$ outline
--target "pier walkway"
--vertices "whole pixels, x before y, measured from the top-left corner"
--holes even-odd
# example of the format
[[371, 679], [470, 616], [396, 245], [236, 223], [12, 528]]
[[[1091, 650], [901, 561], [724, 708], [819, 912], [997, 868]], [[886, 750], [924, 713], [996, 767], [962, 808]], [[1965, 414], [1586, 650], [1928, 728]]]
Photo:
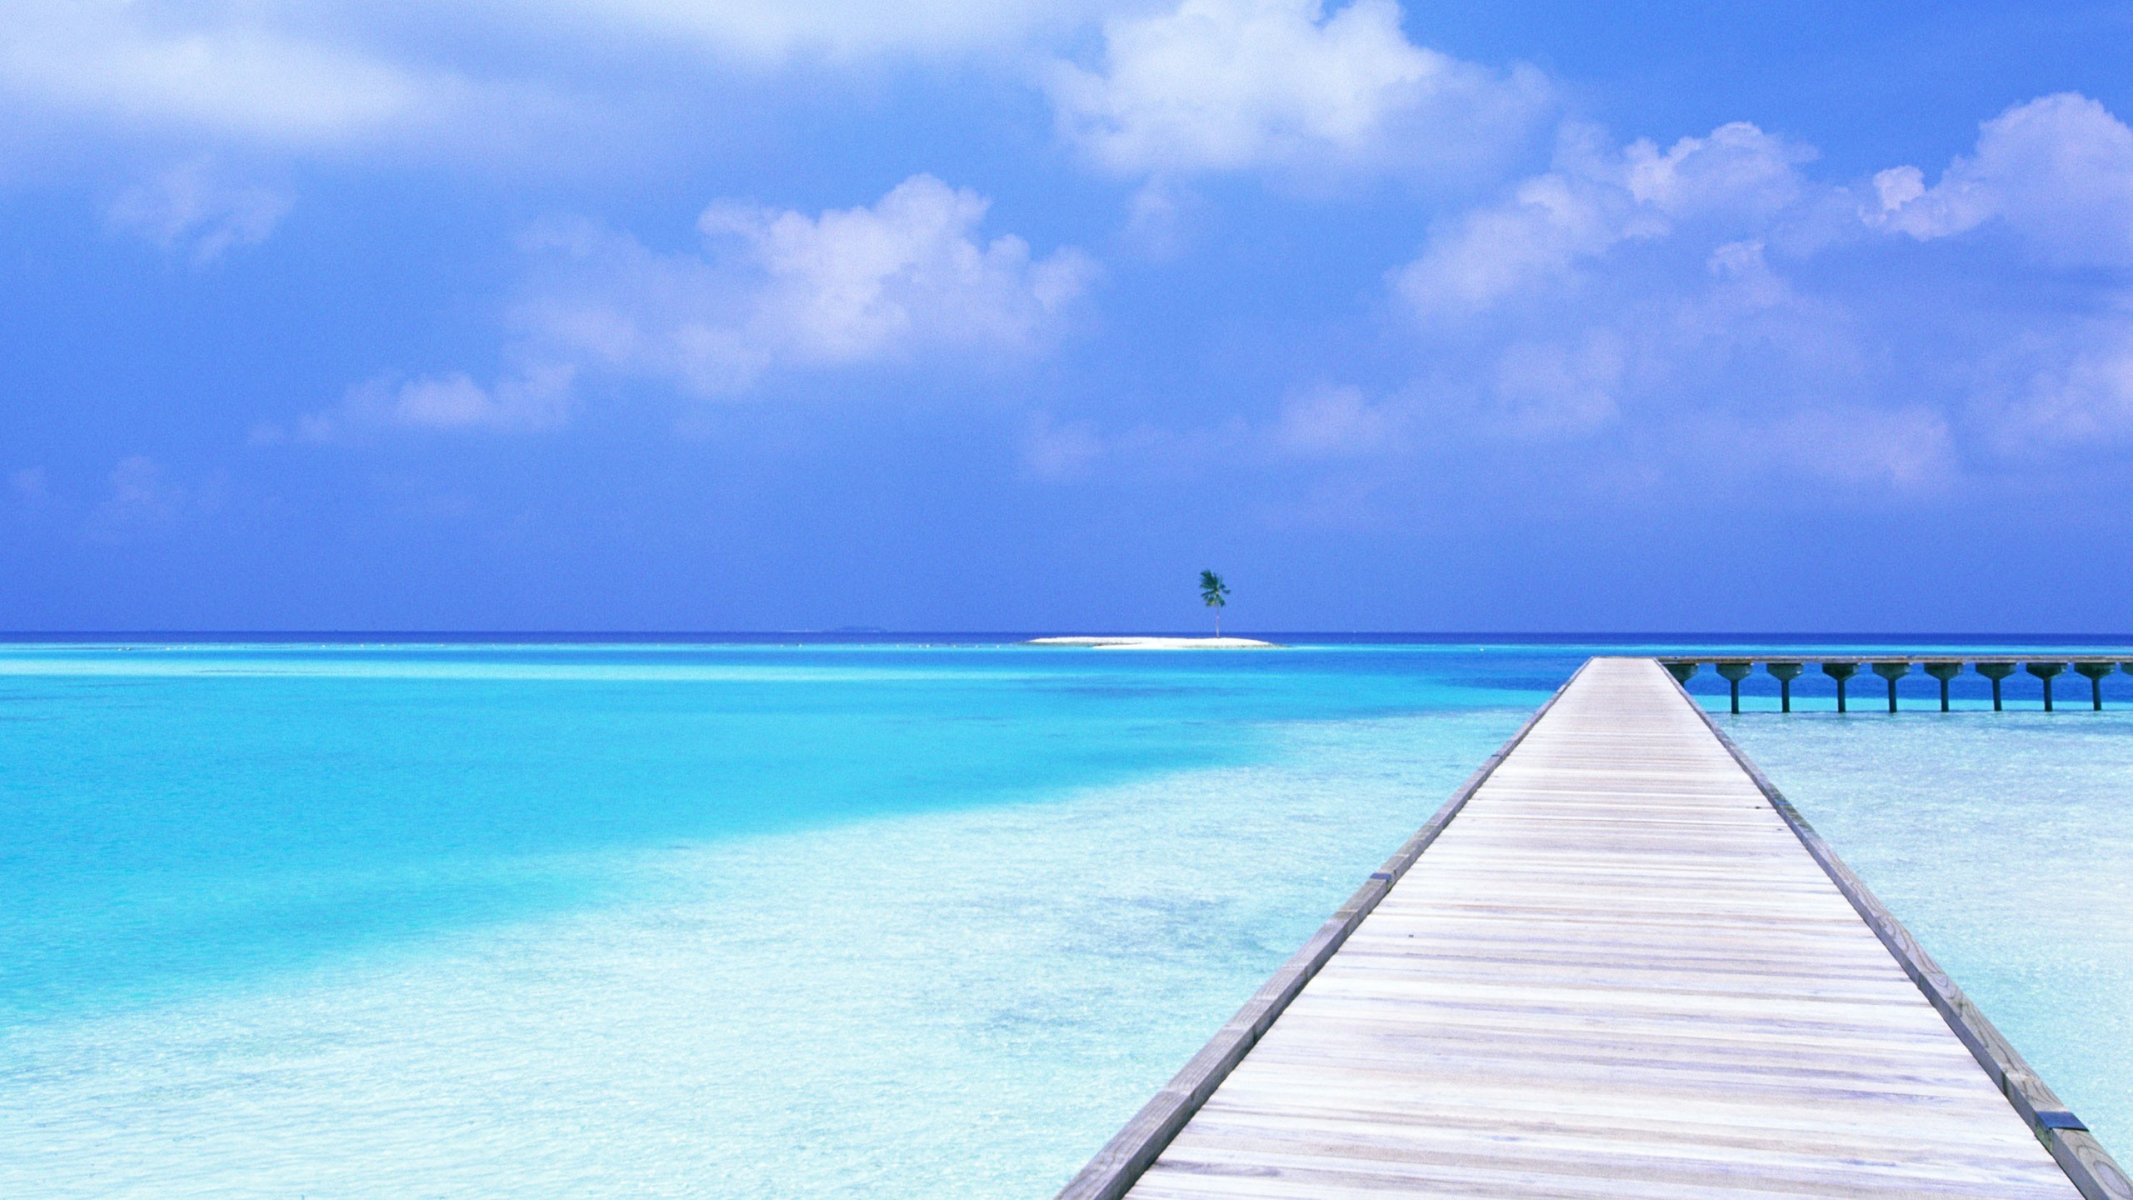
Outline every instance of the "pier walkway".
[[1595, 659], [1088, 1165], [1062, 1198], [1351, 1197], [1969, 1197], [2013, 1200], [2133, 1195], [2113, 1162], [1944, 976], [1652, 659]]

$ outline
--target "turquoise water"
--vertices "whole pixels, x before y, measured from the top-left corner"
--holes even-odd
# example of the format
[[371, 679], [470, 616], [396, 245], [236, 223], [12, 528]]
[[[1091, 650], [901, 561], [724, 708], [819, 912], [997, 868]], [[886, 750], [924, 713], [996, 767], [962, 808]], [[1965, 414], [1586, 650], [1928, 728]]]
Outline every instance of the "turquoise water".
[[1940, 713], [1723, 718], [1730, 732], [2115, 1154], [2133, 1154], [2133, 837], [2133, 710], [2094, 714], [2085, 705], [2071, 712]]
[[[1592, 648], [1579, 646], [1327, 645], [1256, 654], [1190, 655], [857, 643], [801, 645], [177, 645], [0, 647], [0, 1083], [0, 1196], [1044, 1195], [1061, 1183]], [[2129, 903], [2119, 868], [2133, 831], [2122, 715], [1741, 718], [1740, 736], [2106, 1139], [2125, 1145]], [[1980, 773], [2018, 742], [2051, 791]], [[2049, 844], [2051, 869], [2007, 874]]]

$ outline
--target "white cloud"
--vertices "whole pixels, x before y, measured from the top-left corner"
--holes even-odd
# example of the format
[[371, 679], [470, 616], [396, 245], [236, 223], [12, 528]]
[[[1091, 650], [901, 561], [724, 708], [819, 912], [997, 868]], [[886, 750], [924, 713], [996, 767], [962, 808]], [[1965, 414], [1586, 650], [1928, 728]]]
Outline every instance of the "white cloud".
[[101, 516], [113, 521], [131, 523], [166, 523], [175, 518], [182, 509], [186, 496], [184, 489], [168, 481], [161, 466], [145, 455], [132, 455], [119, 462], [109, 476], [110, 492], [100, 511]]
[[1846, 486], [1914, 491], [1939, 486], [1958, 463], [1952, 426], [1930, 405], [1889, 403], [1890, 362], [1859, 337], [1859, 318], [1844, 305], [1804, 294], [1771, 264], [1765, 250], [1775, 240], [1797, 253], [1840, 241], [1823, 228], [1832, 218], [1862, 237], [1848, 193], [1805, 174], [1814, 151], [1747, 124], [1735, 123], [1664, 146], [1646, 140], [1615, 148], [1587, 130], [1568, 130], [1552, 170], [1516, 184], [1508, 198], [1438, 225], [1420, 257], [1392, 277], [1392, 285], [1417, 316], [1421, 354], [1441, 364], [1430, 377], [1438, 427], [1485, 440], [1604, 439], [1630, 477], [1695, 478], [1686, 460], [1751, 459]]
[[1085, 421], [1062, 422], [1047, 413], [1033, 420], [1021, 443], [1023, 466], [1032, 477], [1051, 482], [1079, 480], [1102, 472], [1176, 476], [1241, 465], [1335, 474], [1394, 459], [1414, 448], [1423, 414], [1405, 394], [1374, 398], [1357, 386], [1322, 382], [1288, 393], [1270, 418], [1257, 419], [1235, 412], [1211, 423], [1174, 425], [1142, 420], [1106, 429]]
[[846, 61], [891, 55], [932, 58], [1015, 45], [1034, 34], [1065, 29], [1093, 14], [1119, 5], [1101, 0], [907, 0], [893, 5], [871, 0], [820, 0], [798, 4], [787, 0], [576, 0], [553, 7], [617, 30], [685, 39], [721, 55], [771, 65], [801, 56]]
[[1466, 213], [1434, 229], [1421, 256], [1394, 274], [1394, 288], [1419, 316], [1431, 320], [1471, 316], [1537, 291], [1557, 291], [1573, 285], [1581, 264], [1601, 258], [1624, 243], [1666, 237], [1686, 222], [1708, 222], [1724, 234], [1759, 228], [1804, 199], [1811, 189], [1799, 169], [1814, 153], [1746, 123], [1730, 123], [1703, 137], [1682, 138], [1664, 151], [1645, 139], [1616, 152], [1607, 149], [1590, 129], [1567, 130], [1553, 170], [1516, 183], [1507, 200]]
[[1955, 159], [1929, 189], [1919, 168], [1906, 165], [1881, 172], [1873, 179], [1879, 205], [1866, 213], [1868, 223], [1924, 241], [1962, 234], [1994, 220], [2005, 222], [2045, 259], [2063, 265], [2133, 265], [2133, 130], [2092, 99], [2066, 92], [2020, 104], [1982, 124], [1974, 153]]
[[914, 0], [890, 6], [865, 0], [522, 0], [504, 5], [487, 0], [408, 6], [332, 0], [276, 5], [247, 0], [10, 0], [0, 49], [0, 114], [20, 132], [64, 145], [83, 135], [186, 140], [224, 150], [326, 151], [385, 144], [474, 153], [473, 161], [494, 162], [501, 151], [552, 156], [559, 137], [571, 139], [570, 158], [592, 157], [631, 115], [663, 125], [646, 93], [687, 92], [703, 83], [701, 64], [676, 48], [705, 50], [728, 62], [765, 71], [808, 59], [848, 67], [884, 59], [941, 59], [982, 53], [1009, 56], [1036, 38], [1065, 37], [1118, 0]]
[[1663, 228], [1655, 223], [1633, 224], [1634, 208], [1623, 190], [1559, 171], [1524, 180], [1507, 203], [1468, 212], [1432, 235], [1420, 257], [1394, 274], [1396, 291], [1419, 315], [1445, 317], [1475, 314], [1531, 289], [1565, 283], [1578, 262], [1602, 254], [1627, 237], [1651, 236]]
[[505, 377], [493, 386], [483, 386], [463, 372], [405, 380], [382, 377], [351, 388], [338, 407], [301, 417], [290, 431], [269, 425], [255, 431], [254, 442], [268, 443], [292, 440], [316, 443], [359, 442], [392, 431], [461, 432], [533, 432], [555, 428], [566, 422], [570, 411], [573, 368], [546, 364]]
[[1041, 414], [1032, 424], [1022, 442], [1023, 465], [1030, 474], [1039, 479], [1055, 482], [1080, 478], [1087, 475], [1092, 467], [1107, 452], [1106, 442], [1093, 426], [1086, 423], [1060, 424]]
[[[1766, 220], [1799, 201], [1807, 188], [1799, 168], [1817, 156], [1811, 148], [1776, 137], [1747, 122], [1733, 122], [1718, 127], [1705, 137], [1685, 137], [1663, 152], [1650, 140], [1638, 140], [1623, 151], [1618, 180], [1636, 204], [1674, 220], [1714, 214], [1739, 219]], [[1610, 177], [1618, 169], [1612, 164], [1603, 165]]]
[[95, 541], [121, 541], [131, 536], [165, 529], [213, 513], [222, 506], [225, 488], [221, 480], [212, 478], [192, 485], [174, 480], [161, 464], [146, 455], [131, 455], [118, 462], [108, 476], [108, 492], [89, 514], [83, 532]]
[[1613, 421], [1618, 414], [1617, 394], [1623, 382], [1626, 356], [1622, 338], [1611, 329], [1594, 329], [1575, 341], [1521, 341], [1506, 347], [1497, 361], [1491, 392], [1506, 430], [1525, 436], [1553, 437], [1586, 434]]
[[232, 248], [257, 244], [268, 237], [292, 205], [289, 195], [269, 188], [226, 185], [216, 180], [208, 162], [199, 160], [172, 169], [120, 195], [107, 210], [107, 220], [114, 229], [137, 236], [170, 253], [182, 253], [197, 265], [211, 264]]
[[219, 21], [165, 5], [115, 3], [111, 0], [30, 0], [10, 7], [8, 36], [0, 42], [0, 97], [25, 108], [150, 132], [194, 130], [251, 144], [304, 147], [343, 144], [393, 131], [431, 128], [450, 121], [479, 97], [480, 89], [449, 73], [419, 70], [329, 39], [298, 36], [268, 26], [251, 6], [241, 6]]
[[1979, 420], [1997, 450], [2018, 458], [2070, 449], [2116, 450], [2133, 444], [2133, 293], [2120, 293], [2106, 311], [2080, 320], [2057, 319], [2039, 328], [2009, 334], [1998, 353], [1988, 355], [1979, 372], [1973, 403]]
[[921, 174], [899, 184], [873, 205], [812, 215], [733, 202], [714, 203], [699, 218], [702, 250], [660, 254], [628, 236], [583, 223], [549, 225], [527, 239], [536, 268], [514, 318], [520, 336], [507, 357], [525, 366], [489, 387], [462, 373], [400, 381], [381, 378], [353, 389], [338, 407], [302, 419], [291, 432], [265, 427], [258, 440], [344, 441], [389, 429], [519, 432], [554, 428], [569, 420], [576, 380], [597, 373], [655, 381], [696, 397], [713, 398], [745, 394], [768, 372], [953, 359], [967, 364], [1032, 355], [1047, 346], [1094, 277], [1094, 264], [1077, 250], [1061, 249], [1040, 260], [1018, 236], [981, 236], [989, 201]]
[[2063, 364], [2040, 371], [2032, 381], [2025, 403], [2018, 408], [2020, 430], [2025, 438], [2069, 444], [2122, 444], [2133, 439], [2133, 329], [2120, 329], [2115, 337], [2097, 339], [2072, 354]]
[[1274, 448], [1280, 454], [1302, 458], [1352, 458], [1383, 454], [1397, 449], [1405, 442], [1410, 413], [1389, 403], [1375, 403], [1367, 399], [1360, 388], [1346, 385], [1322, 385], [1288, 396], [1268, 435]]
[[548, 355], [666, 381], [701, 396], [742, 392], [769, 369], [909, 360], [924, 355], [1013, 356], [1041, 349], [1094, 276], [1094, 264], [1071, 248], [1038, 259], [1020, 237], [980, 235], [989, 200], [922, 174], [902, 182], [872, 206], [808, 214], [721, 201], [708, 208], [698, 223], [706, 244], [702, 253], [659, 254], [624, 236], [583, 227], [548, 231], [537, 248], [553, 257], [548, 276], [520, 313], [531, 341]]
[[1411, 43], [1400, 29], [1400, 8], [1393, 0], [1356, 0], [1329, 14], [1319, 0], [1183, 0], [1175, 10], [1157, 15], [1113, 18], [1105, 27], [1105, 59], [1100, 73], [1061, 63], [1054, 69], [1052, 91], [1063, 132], [1101, 166], [1123, 174], [1165, 174], [1275, 167], [1378, 167], [1398, 162], [1440, 167], [1496, 158], [1523, 137], [1547, 101], [1547, 86], [1531, 68], [1497, 72]]
[[1748, 419], [1718, 427], [1720, 445], [1706, 450], [1719, 458], [1741, 458], [1752, 450], [1752, 466], [1816, 477], [1855, 487], [1914, 492], [1944, 489], [1954, 482], [1961, 468], [1954, 437], [1946, 416], [1923, 404], [1884, 409], [1840, 404], [1809, 407], [1769, 417]]
[[[1612, 143], [1585, 129], [1567, 129], [1550, 170], [1514, 183], [1501, 199], [1440, 222], [1391, 284], [1417, 318], [1409, 382], [1378, 391], [1328, 387], [1290, 396], [1271, 422], [1226, 416], [1198, 429], [1104, 432], [1076, 426], [1061, 445], [1075, 467], [1254, 461], [1356, 480], [1395, 465], [1439, 470], [1453, 458], [1492, 470], [1571, 470], [1592, 485], [1737, 490], [1811, 479], [1816, 494], [1946, 495], [2003, 467], [2075, 447], [2115, 456], [2133, 447], [2133, 294], [2117, 270], [2072, 277], [2041, 306], [2001, 290], [1988, 313], [1965, 305], [1968, 289], [1912, 267], [1895, 277], [1875, 270], [1885, 256], [1851, 254], [1881, 229], [1930, 241], [2001, 222], [2048, 262], [2091, 268], [2133, 265], [2133, 131], [2089, 100], [2064, 96], [2030, 102], [1984, 124], [1976, 152], [1953, 163], [1935, 186], [1913, 168], [1882, 173], [1870, 189], [1816, 180], [1811, 149], [1742, 122], [1673, 142]], [[1578, 442], [1605, 449], [1589, 463], [1564, 461], [1584, 452]]]

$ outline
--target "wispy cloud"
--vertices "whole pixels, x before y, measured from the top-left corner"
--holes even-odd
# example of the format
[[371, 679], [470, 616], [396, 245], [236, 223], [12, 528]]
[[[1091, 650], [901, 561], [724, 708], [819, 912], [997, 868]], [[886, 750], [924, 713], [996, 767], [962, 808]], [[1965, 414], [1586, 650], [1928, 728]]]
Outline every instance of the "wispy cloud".
[[2101, 311], [2073, 320], [2063, 320], [2017, 334], [1983, 359], [1973, 400], [1977, 415], [1999, 450], [2018, 458], [2057, 456], [2070, 447], [2107, 452], [2133, 445], [2133, 289], [2126, 289]]
[[1815, 157], [1812, 150], [1745, 123], [1730, 123], [1702, 137], [1681, 138], [1665, 150], [1645, 139], [1613, 151], [1594, 129], [1573, 127], [1565, 133], [1554, 170], [1520, 181], [1505, 199], [1452, 218], [1434, 230], [1422, 255], [1395, 274], [1395, 290], [1424, 319], [1465, 319], [1537, 291], [1556, 292], [1573, 285], [1582, 265], [1599, 259], [1622, 244], [1664, 238], [1685, 222], [1703, 222], [1727, 237], [1766, 231], [1776, 217], [1800, 206], [1810, 187], [1800, 168]]
[[182, 482], [153, 457], [136, 453], [120, 460], [107, 475], [105, 495], [88, 514], [83, 533], [92, 541], [115, 542], [165, 531], [220, 510], [225, 498], [225, 483], [217, 476], [201, 482]]
[[981, 50], [997, 51], [1027, 43], [1032, 37], [1065, 33], [1096, 13], [1128, 6], [1108, 0], [910, 0], [892, 5], [863, 0], [823, 0], [802, 4], [773, 0], [539, 0], [518, 10], [564, 12], [575, 20], [592, 23], [612, 36], [652, 37], [694, 45], [719, 56], [765, 66], [781, 65], [799, 59], [851, 62], [890, 57], [939, 59]]
[[1279, 413], [1265, 435], [1277, 454], [1308, 459], [1349, 459], [1397, 452], [1410, 442], [1415, 412], [1409, 407], [1371, 399], [1357, 386], [1320, 384], [1286, 396]]
[[351, 388], [338, 406], [303, 416], [291, 428], [269, 423], [254, 429], [255, 445], [293, 441], [315, 443], [361, 443], [398, 432], [459, 433], [526, 433], [555, 429], [567, 420], [571, 407], [572, 367], [551, 364], [531, 367], [486, 386], [463, 372], [411, 379], [380, 377]]
[[310, 147], [336, 145], [453, 119], [479, 89], [449, 72], [418, 69], [339, 40], [296, 34], [270, 24], [248, 5], [209, 16], [158, 6], [112, 3], [107, 0], [28, 0], [11, 8], [9, 35], [0, 46], [0, 94], [32, 110], [141, 131], [193, 130], [251, 145]]
[[170, 169], [122, 193], [107, 209], [106, 218], [113, 229], [140, 238], [168, 253], [180, 255], [200, 266], [212, 264], [233, 248], [258, 244], [270, 235], [294, 203], [287, 193], [273, 188], [227, 184], [217, 179], [211, 162], [196, 160]]

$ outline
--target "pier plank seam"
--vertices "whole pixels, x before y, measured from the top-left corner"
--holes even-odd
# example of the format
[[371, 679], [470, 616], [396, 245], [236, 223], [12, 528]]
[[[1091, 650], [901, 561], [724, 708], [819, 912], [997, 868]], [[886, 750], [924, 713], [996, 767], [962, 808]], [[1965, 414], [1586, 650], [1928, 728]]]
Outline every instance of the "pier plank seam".
[[1980, 1050], [1932, 993], [1930, 958], [1905, 958], [1892, 916], [1878, 925], [1812, 832], [1653, 660], [1592, 660], [1528, 723], [1373, 881], [1069, 1185], [1062, 1197], [1355, 1196], [1966, 1196], [2116, 1199], [2117, 1168], [2015, 1055]]

